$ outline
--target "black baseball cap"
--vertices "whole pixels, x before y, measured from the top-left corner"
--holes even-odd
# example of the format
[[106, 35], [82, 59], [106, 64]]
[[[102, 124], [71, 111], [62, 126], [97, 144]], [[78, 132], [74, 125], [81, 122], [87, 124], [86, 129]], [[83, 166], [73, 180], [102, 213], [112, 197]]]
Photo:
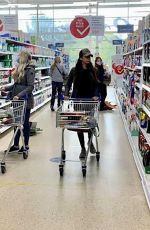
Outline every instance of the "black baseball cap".
[[94, 57], [93, 56], [90, 51], [89, 49], [85, 48], [86, 49], [82, 49], [79, 53], [79, 57], [88, 56]]

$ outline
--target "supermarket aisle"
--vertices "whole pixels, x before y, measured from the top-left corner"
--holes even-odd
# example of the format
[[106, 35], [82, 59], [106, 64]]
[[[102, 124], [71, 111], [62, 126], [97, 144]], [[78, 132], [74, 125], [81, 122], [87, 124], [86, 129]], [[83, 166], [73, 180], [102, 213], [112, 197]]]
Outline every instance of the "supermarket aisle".
[[[145, 198], [140, 180], [132, 155], [131, 151], [119, 112], [118, 110], [114, 111], [100, 112], [100, 126], [101, 134], [99, 139], [99, 143], [101, 154], [101, 160], [98, 168], [94, 157], [89, 156], [87, 166], [87, 175], [86, 179], [82, 179], [81, 166], [78, 157], [80, 150], [77, 138], [75, 133], [67, 131], [65, 137], [67, 140], [66, 151], [67, 149], [67, 160], [63, 179], [59, 178], [57, 158], [60, 156], [61, 130], [55, 128], [55, 113], [50, 112], [48, 105], [32, 117], [32, 119], [38, 121], [38, 126], [43, 129], [43, 132], [31, 138], [31, 153], [28, 160], [23, 160], [21, 156], [15, 154], [10, 156], [7, 164], [7, 172], [4, 176], [0, 174], [0, 229], [7, 230], [24, 230], [28, 229], [33, 230], [56, 230], [60, 229], [65, 230], [123, 230], [150, 230], [150, 213]], [[5, 137], [0, 139], [0, 146], [5, 148], [10, 138], [10, 134]], [[109, 97], [114, 99], [113, 89], [109, 89]]]

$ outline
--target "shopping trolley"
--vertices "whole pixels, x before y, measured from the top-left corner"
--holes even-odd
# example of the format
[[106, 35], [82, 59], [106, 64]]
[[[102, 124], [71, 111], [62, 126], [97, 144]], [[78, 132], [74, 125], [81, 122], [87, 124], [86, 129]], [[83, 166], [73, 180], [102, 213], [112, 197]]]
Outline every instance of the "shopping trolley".
[[96, 142], [96, 158], [97, 162], [99, 162], [100, 156], [100, 154], [98, 146], [98, 140], [99, 132], [98, 123], [99, 111], [98, 113], [99, 105], [99, 101], [83, 100], [70, 100], [68, 101], [64, 101], [63, 105], [62, 105], [57, 109], [56, 114], [56, 127], [58, 127], [62, 128], [61, 152], [61, 157], [59, 166], [59, 170], [60, 176], [63, 176], [66, 156], [66, 152], [64, 148], [64, 133], [65, 129], [70, 130], [68, 131], [85, 132], [91, 132], [91, 137], [89, 141], [88, 140], [88, 145], [85, 158], [81, 160], [83, 177], [87, 176], [86, 175], [86, 168], [87, 168], [86, 164], [88, 155], [93, 137], [94, 136], [95, 136]]
[[4, 155], [1, 161], [1, 172], [4, 174], [6, 171], [6, 165], [5, 161], [8, 154], [12, 145], [16, 135], [19, 130], [22, 141], [23, 149], [24, 147], [23, 154], [23, 158], [26, 159], [28, 158], [28, 152], [25, 148], [24, 140], [23, 135], [23, 129], [24, 117], [26, 106], [26, 101], [24, 100], [13, 100], [9, 102], [8, 101], [7, 106], [3, 107], [5, 108], [0, 108], [0, 127], [8, 126], [10, 127], [14, 127], [14, 133], [8, 146], [7, 150], [4, 151]]

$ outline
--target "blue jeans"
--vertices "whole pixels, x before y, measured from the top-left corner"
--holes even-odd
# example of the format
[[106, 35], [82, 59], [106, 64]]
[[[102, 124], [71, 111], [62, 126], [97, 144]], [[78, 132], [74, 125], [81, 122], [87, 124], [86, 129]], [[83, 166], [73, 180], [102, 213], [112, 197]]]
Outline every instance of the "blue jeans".
[[58, 82], [52, 81], [52, 95], [51, 102], [51, 106], [54, 106], [56, 94], [58, 91], [58, 106], [60, 106], [60, 102], [62, 95], [62, 90], [63, 82]]
[[[30, 130], [30, 125], [29, 121], [31, 109], [26, 109], [25, 114], [24, 120], [23, 129], [24, 140], [25, 146], [28, 146], [29, 142]], [[15, 146], [19, 146], [20, 132], [20, 130], [19, 130], [16, 135], [16, 136], [14, 140], [14, 144]]]

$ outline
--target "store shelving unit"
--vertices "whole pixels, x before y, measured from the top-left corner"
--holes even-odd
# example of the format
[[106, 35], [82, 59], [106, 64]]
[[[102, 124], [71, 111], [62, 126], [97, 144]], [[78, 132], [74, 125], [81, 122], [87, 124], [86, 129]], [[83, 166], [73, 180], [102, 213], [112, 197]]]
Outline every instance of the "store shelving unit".
[[[116, 96], [119, 108], [124, 125], [128, 138], [130, 145], [132, 149], [134, 159], [139, 173], [141, 178], [141, 181], [146, 198], [149, 207], [150, 209], [150, 175], [146, 174], [145, 171], [142, 161], [142, 156], [141, 158], [140, 153], [138, 149], [138, 141], [136, 137], [133, 138], [129, 129], [129, 126], [125, 117], [122, 111], [121, 105], [117, 95], [116, 93]], [[147, 134], [145, 130], [140, 127], [139, 121], [137, 118], [137, 122], [139, 129], [141, 129], [149, 144], [150, 144], [150, 135]]]
[[[144, 68], [150, 68], [150, 62], [149, 64], [150, 57], [149, 53], [149, 58], [145, 59], [145, 50], [146, 50], [145, 46], [150, 46], [150, 39], [149, 41], [145, 41], [143, 46], [129, 52], [123, 54], [124, 59], [124, 63], [125, 73], [122, 79], [122, 85], [117, 85], [117, 80], [115, 85], [116, 91], [116, 97], [118, 102], [119, 108], [124, 125], [130, 144], [132, 149], [133, 155], [138, 171], [140, 175], [143, 188], [149, 208], [150, 208], [150, 174], [146, 170], [143, 164], [143, 157], [140, 151], [139, 146], [139, 134], [133, 134], [132, 129], [134, 121], [134, 127], [136, 130], [141, 132], [145, 139], [146, 144], [150, 145], [150, 135], [147, 131], [147, 128], [142, 128], [140, 116], [140, 111], [144, 111], [149, 120], [150, 118], [150, 108], [144, 103], [143, 96], [143, 89], [150, 95], [150, 85], [148, 81], [147, 85], [143, 80], [144, 76]], [[139, 66], [137, 66], [137, 62], [140, 58]], [[149, 72], [150, 74], [150, 69]]]
[[[43, 47], [28, 43], [17, 41], [10, 39], [5, 39], [4, 42], [5, 46], [4, 47], [4, 51], [0, 51], [0, 86], [4, 85], [6, 86], [12, 84], [11, 71], [12, 70], [14, 65], [15, 65], [16, 58], [18, 54], [20, 51], [25, 49], [29, 51], [32, 55], [32, 59], [36, 67], [35, 70], [36, 71], [35, 78], [35, 85], [33, 94], [34, 96], [35, 105], [33, 109], [31, 110], [32, 114], [34, 112], [50, 101], [51, 95], [51, 82], [49, 74], [49, 69], [52, 62], [55, 56], [54, 50], [52, 53], [49, 48]], [[5, 100], [1, 100], [0, 108], [6, 108], [10, 104], [9, 102], [5, 102]], [[2, 127], [4, 128], [0, 128], [0, 134], [6, 131], [9, 127]], [[6, 50], [9, 49], [10, 51]]]

